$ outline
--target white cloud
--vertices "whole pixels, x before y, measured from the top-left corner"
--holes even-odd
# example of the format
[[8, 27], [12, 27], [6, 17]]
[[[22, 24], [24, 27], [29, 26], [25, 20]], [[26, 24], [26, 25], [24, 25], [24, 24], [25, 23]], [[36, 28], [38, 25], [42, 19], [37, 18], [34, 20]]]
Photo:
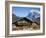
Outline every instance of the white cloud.
[[31, 13], [36, 12], [36, 13], [40, 13], [40, 11], [36, 10], [32, 10], [34, 9], [30, 10]]

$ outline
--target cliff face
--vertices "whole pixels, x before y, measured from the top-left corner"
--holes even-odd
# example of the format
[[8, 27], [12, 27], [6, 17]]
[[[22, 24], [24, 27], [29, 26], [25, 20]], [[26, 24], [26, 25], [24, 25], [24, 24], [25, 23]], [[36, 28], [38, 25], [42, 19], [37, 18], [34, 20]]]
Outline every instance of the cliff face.
[[17, 16], [13, 14], [12, 15], [12, 21], [16, 20], [17, 18]]
[[17, 20], [21, 18], [19, 17], [18, 17], [14, 14], [12, 14], [12, 22], [16, 21]]

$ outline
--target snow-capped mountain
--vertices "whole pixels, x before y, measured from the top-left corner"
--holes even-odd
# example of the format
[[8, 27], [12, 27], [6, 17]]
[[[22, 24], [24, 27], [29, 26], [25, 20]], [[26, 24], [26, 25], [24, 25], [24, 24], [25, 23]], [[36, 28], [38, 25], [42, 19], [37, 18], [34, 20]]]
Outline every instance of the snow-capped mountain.
[[[40, 21], [40, 15], [39, 11], [35, 10], [31, 10], [27, 16], [29, 18], [33, 20], [33, 21]], [[37, 20], [37, 19], [38, 19], [39, 20]]]
[[33, 19], [34, 18], [35, 19], [39, 17], [40, 17], [40, 13], [37, 13], [40, 11], [35, 10], [31, 11], [30, 12], [30, 13], [26, 16]]

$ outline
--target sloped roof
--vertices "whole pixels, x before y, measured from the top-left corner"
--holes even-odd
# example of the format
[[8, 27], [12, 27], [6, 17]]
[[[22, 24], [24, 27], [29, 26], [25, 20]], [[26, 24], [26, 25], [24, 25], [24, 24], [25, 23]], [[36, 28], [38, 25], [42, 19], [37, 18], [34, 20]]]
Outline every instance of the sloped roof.
[[16, 15], [12, 14], [12, 23], [13, 23], [24, 18], [25, 18], [33, 22], [40, 23], [40, 17], [39, 17], [35, 19], [34, 19], [27, 17], [17, 17]]
[[33, 20], [27, 17], [23, 17], [21, 18], [20, 18], [16, 20], [13, 21], [12, 23], [13, 23], [24, 18], [25, 18], [33, 22]]

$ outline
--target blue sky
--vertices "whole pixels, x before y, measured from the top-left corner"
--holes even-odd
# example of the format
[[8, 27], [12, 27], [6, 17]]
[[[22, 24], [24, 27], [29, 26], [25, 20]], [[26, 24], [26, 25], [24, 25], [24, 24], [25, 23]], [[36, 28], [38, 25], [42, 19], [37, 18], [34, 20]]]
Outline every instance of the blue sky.
[[40, 11], [40, 8], [30, 7], [12, 7], [12, 13], [16, 15], [17, 16], [23, 17], [27, 16], [30, 12], [30, 10], [33, 10], [31, 9], [38, 11], [36, 10]]

